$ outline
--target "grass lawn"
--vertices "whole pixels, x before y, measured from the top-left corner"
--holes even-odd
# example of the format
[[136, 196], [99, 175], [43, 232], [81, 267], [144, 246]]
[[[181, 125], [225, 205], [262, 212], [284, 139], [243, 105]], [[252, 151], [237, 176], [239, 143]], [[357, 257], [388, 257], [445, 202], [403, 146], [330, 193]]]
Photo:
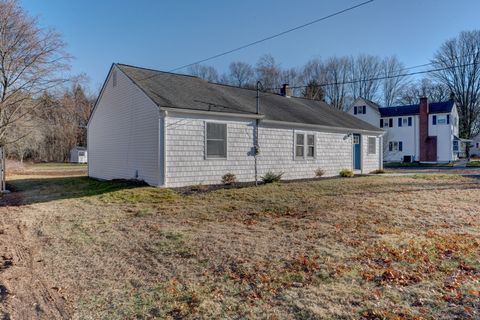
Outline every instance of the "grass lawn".
[[427, 163], [413, 162], [409, 163], [405, 162], [386, 162], [388, 163], [384, 163], [384, 167], [387, 168], [408, 167], [453, 167], [454, 163], [455, 162], [443, 163]]
[[480, 180], [452, 175], [421, 175], [398, 177], [374, 176], [289, 183], [184, 194], [171, 190], [132, 185], [122, 182], [97, 182], [80, 175], [71, 176], [71, 168], [57, 167], [56, 173], [42, 176], [35, 165], [25, 174], [10, 177], [10, 184], [17, 190], [1, 200], [10, 207], [0, 207], [0, 237], [3, 259], [10, 262], [0, 273], [0, 310], [14, 319], [33, 318], [37, 315], [50, 319], [72, 318], [83, 319], [223, 319], [479, 319], [480, 310]]
[[480, 167], [480, 160], [473, 160], [467, 163], [467, 167]]

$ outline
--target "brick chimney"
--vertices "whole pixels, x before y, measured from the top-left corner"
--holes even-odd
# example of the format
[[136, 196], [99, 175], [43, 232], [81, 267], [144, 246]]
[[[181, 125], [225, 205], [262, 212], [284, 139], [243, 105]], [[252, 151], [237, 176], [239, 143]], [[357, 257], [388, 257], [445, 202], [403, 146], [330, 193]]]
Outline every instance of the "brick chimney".
[[429, 111], [428, 98], [424, 96], [420, 98], [419, 119], [420, 124], [419, 125], [419, 133], [420, 161], [428, 161], [429, 157], [428, 153], [429, 145], [428, 141], [429, 135], [428, 136], [429, 123], [428, 119]]
[[280, 92], [282, 96], [287, 97], [291, 97], [292, 93], [291, 88], [290, 90], [289, 85], [290, 84], [286, 83], [282, 85], [281, 92]]

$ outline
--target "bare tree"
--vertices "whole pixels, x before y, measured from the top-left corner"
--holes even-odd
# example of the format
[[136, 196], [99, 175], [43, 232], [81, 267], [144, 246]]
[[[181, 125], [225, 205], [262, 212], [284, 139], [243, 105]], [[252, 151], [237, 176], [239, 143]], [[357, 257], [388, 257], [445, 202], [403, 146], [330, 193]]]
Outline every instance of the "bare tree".
[[437, 69], [444, 68], [444, 69], [433, 74], [435, 78], [449, 88], [454, 95], [459, 109], [460, 121], [460, 136], [464, 138], [470, 138], [478, 134], [480, 129], [479, 125], [480, 105], [480, 30], [461, 32], [458, 37], [449, 40], [444, 43], [436, 53], [432, 62]]
[[212, 66], [198, 64], [190, 66], [187, 70], [187, 73], [194, 76], [198, 77], [210, 82], [219, 82], [220, 78], [218, 73], [216, 69]]
[[350, 85], [350, 92], [353, 99], [360, 97], [370, 100], [376, 100], [379, 92], [380, 82], [377, 78], [381, 75], [382, 69], [382, 62], [380, 58], [376, 56], [366, 55], [360, 55], [355, 58], [350, 58], [350, 75], [352, 82]]
[[307, 99], [320, 101], [324, 101], [325, 97], [324, 96], [324, 91], [320, 84], [315, 80], [310, 80], [309, 82], [304, 89], [302, 93], [302, 96]]
[[248, 63], [242, 62], [236, 61], [238, 62], [232, 62], [229, 66], [229, 79], [231, 83], [239, 87], [243, 87], [248, 86], [252, 84], [255, 72], [252, 66]]
[[423, 78], [423, 79], [413, 82], [406, 84], [403, 89], [401, 93], [398, 101], [400, 104], [404, 104], [408, 105], [413, 104], [419, 104], [419, 97], [426, 96], [430, 102], [437, 102], [446, 101], [450, 99], [451, 93], [448, 87], [441, 83], [433, 81], [428, 78]]
[[390, 56], [392, 57], [387, 57], [383, 60], [382, 65], [381, 75], [386, 78], [382, 80], [383, 103], [385, 107], [389, 107], [394, 105], [400, 98], [401, 94], [405, 89], [408, 83], [408, 78], [401, 75], [404, 74], [405, 68], [404, 64], [395, 56]]
[[8, 144], [8, 129], [31, 113], [38, 106], [34, 98], [44, 91], [65, 82], [66, 78], [62, 74], [68, 67], [69, 56], [64, 52], [65, 44], [60, 35], [52, 29], [42, 29], [35, 18], [29, 17], [16, 0], [0, 0], [0, 145]]
[[345, 84], [350, 77], [350, 69], [351, 71], [350, 60], [346, 57], [332, 57], [327, 60], [323, 67], [324, 80], [323, 87], [325, 91], [325, 101], [334, 107], [343, 110], [347, 104], [346, 97], [347, 99], [347, 85]]
[[255, 71], [257, 80], [261, 81], [264, 87], [269, 91], [277, 91], [276, 89], [280, 87], [282, 83], [281, 78], [282, 72], [280, 66], [276, 62], [272, 55], [268, 54], [261, 57], [258, 61], [256, 65]]
[[324, 101], [325, 99], [325, 93], [324, 89], [321, 85], [322, 83], [326, 83], [325, 77], [324, 75], [325, 67], [323, 63], [320, 59], [314, 59], [307, 62], [303, 67], [301, 75], [302, 84], [306, 87], [304, 89], [302, 92], [302, 96], [308, 99]]
[[27, 157], [33, 158], [38, 153], [38, 148], [44, 141], [42, 126], [39, 119], [30, 115], [29, 115], [14, 123], [9, 129], [10, 132], [9, 137], [10, 142], [7, 146], [7, 153], [10, 157], [15, 156], [22, 164], [24, 160]]
[[314, 60], [309, 60], [303, 67], [302, 73], [302, 77], [304, 85], [306, 85], [312, 81], [312, 80], [316, 82], [321, 83], [325, 82], [324, 77], [324, 66], [323, 62], [319, 59], [312, 59]]

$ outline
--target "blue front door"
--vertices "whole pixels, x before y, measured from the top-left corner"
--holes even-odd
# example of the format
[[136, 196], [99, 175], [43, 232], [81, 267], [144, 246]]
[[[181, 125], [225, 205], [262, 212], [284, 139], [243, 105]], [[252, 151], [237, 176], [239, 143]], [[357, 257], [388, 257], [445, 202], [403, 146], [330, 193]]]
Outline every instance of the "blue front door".
[[361, 170], [361, 141], [360, 137], [362, 137], [358, 134], [354, 134], [353, 137], [353, 155], [354, 169], [357, 170]]

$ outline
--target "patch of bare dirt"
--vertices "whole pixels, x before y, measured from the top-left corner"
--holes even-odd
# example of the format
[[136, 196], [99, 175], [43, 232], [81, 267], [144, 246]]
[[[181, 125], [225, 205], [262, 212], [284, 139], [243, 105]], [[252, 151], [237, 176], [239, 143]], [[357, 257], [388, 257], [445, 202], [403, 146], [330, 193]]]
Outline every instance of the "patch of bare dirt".
[[[36, 254], [43, 245], [32, 238], [27, 228], [18, 221], [17, 217], [22, 211], [8, 206], [0, 207], [0, 248], [1, 252], [0, 265], [0, 319], [4, 320], [9, 319], [71, 319], [72, 311], [69, 301], [61, 294], [45, 276], [45, 270], [40, 258]], [[15, 193], [5, 196], [10, 199], [5, 202], [17, 201], [19, 196]]]

